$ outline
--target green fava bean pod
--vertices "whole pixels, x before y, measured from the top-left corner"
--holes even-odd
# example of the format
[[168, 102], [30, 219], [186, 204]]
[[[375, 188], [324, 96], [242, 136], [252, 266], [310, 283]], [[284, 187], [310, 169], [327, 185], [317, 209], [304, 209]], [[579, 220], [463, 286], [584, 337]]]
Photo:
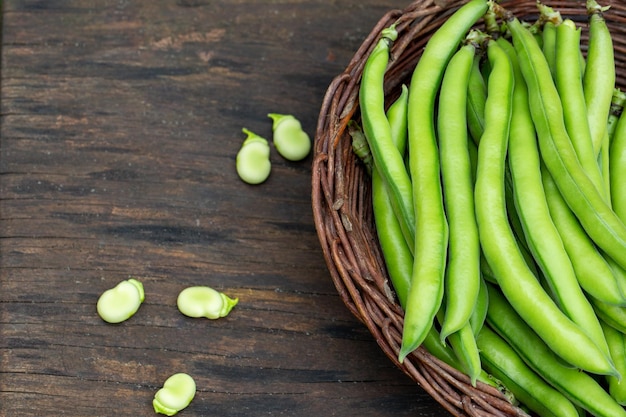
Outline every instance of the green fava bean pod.
[[[551, 385], [568, 398], [573, 404], [586, 410], [595, 417], [626, 417], [626, 410], [615, 401], [598, 381], [588, 374], [570, 366], [564, 365], [554, 353], [515, 311], [505, 297], [496, 287], [489, 285], [489, 304], [487, 321], [493, 330], [502, 337], [531, 368]], [[568, 345], [573, 347], [574, 343], [564, 340]]]
[[[557, 29], [563, 21], [560, 12], [538, 1], [537, 6], [540, 14], [537, 23], [537, 25], [541, 26], [541, 35], [540, 33], [541, 42], [540, 47], [549, 65], [552, 74], [554, 77], [556, 69]], [[533, 36], [537, 39], [537, 35], [533, 32]], [[532, 30], [528, 26], [529, 31]]]
[[566, 129], [582, 168], [596, 187], [606, 199], [604, 184], [593, 143], [589, 122], [587, 118], [588, 111], [583, 88], [582, 71], [579, 58], [581, 29], [570, 19], [566, 19], [556, 28], [556, 59], [555, 84], [562, 102], [567, 104], [563, 106], [564, 121]]
[[[375, 168], [372, 172], [372, 204], [376, 231], [384, 258], [387, 270], [400, 304], [404, 309], [406, 305], [406, 300], [409, 289], [413, 260], [413, 254], [402, 232], [402, 228], [395, 214], [388, 191], [379, 170]], [[401, 94], [388, 110], [387, 115], [391, 129], [393, 142], [402, 155], [406, 149], [406, 129], [408, 94], [407, 86], [403, 86]]]
[[597, 315], [601, 320], [602, 322], [611, 326], [622, 333], [626, 333], [626, 308], [619, 306], [608, 304], [592, 298], [590, 298]]
[[[513, 96], [513, 108], [510, 125], [508, 157], [517, 211], [524, 225], [523, 233], [534, 258], [539, 265], [561, 309], [574, 323], [578, 324], [601, 349], [609, 356], [608, 349], [602, 329], [593, 308], [587, 299], [580, 285], [570, 258], [565, 248], [560, 234], [552, 219], [543, 187], [541, 167], [541, 160], [536, 142], [535, 130], [530, 112], [527, 88], [522, 76], [515, 51], [509, 42], [501, 38], [497, 41], [509, 57], [515, 74], [515, 82]], [[565, 22], [557, 28], [558, 33], [568, 24]], [[592, 144], [589, 140], [589, 152]]]
[[598, 164], [600, 168], [602, 174], [603, 188], [601, 191], [605, 198], [608, 206], [612, 208], [612, 203], [610, 195], [611, 193], [610, 174], [609, 170], [610, 154], [609, 156], [610, 148], [610, 140], [608, 126], [607, 122], [607, 129], [605, 130], [598, 159]]
[[[435, 327], [433, 326], [423, 341], [423, 345], [429, 353], [453, 368], [462, 372], [466, 372], [464, 368], [461, 364], [455, 352], [447, 345], [441, 344], [441, 339]], [[512, 404], [514, 401], [514, 396], [499, 380], [488, 374], [481, 368], [479, 374], [476, 379], [481, 382], [491, 386], [497, 389], [510, 400]]]
[[169, 416], [173, 416], [188, 406], [195, 396], [196, 390], [196, 383], [190, 375], [183, 373], [178, 373], [171, 376], [164, 382], [163, 387], [156, 392], [153, 401], [153, 406], [155, 413], [162, 414]]
[[476, 343], [476, 339], [469, 321], [458, 330], [448, 335], [448, 340], [455, 354], [458, 359], [463, 371], [469, 376], [472, 386], [476, 386], [476, 382], [481, 374], [482, 369], [480, 355], [478, 347]]
[[307, 157], [311, 149], [311, 141], [308, 135], [303, 129], [300, 121], [296, 119], [293, 115], [288, 115], [273, 113], [267, 114], [273, 121], [273, 143], [280, 155], [286, 159], [292, 161], [299, 161]]
[[363, 130], [367, 139], [375, 166], [380, 174], [389, 195], [390, 201], [402, 228], [403, 234], [410, 248], [413, 249], [415, 233], [415, 214], [413, 210], [413, 198], [410, 178], [404, 162], [404, 157], [393, 142], [391, 128], [385, 112], [384, 77], [389, 61], [389, 51], [391, 43], [397, 38], [397, 32], [394, 25], [383, 30], [380, 39], [366, 61], [363, 71], [359, 92], [359, 101], [361, 112]]
[[269, 142], [264, 138], [245, 128], [241, 130], [247, 135], [236, 157], [236, 169], [239, 176], [245, 183], [256, 185], [264, 182], [269, 176], [271, 171], [270, 152]]
[[407, 139], [408, 133], [407, 129], [408, 123], [408, 95], [409, 91], [407, 85], [402, 85], [400, 94], [396, 100], [390, 105], [386, 113], [386, 115], [390, 125], [392, 142], [396, 147], [401, 155], [405, 155], [407, 147]]
[[471, 138], [477, 146], [484, 129], [484, 108], [487, 92], [485, 82], [480, 69], [480, 64], [482, 59], [480, 55], [475, 54], [474, 61], [470, 74], [467, 95], [467, 122]]
[[569, 399], [551, 386], [528, 366], [509, 344], [488, 327], [483, 327], [477, 338], [477, 342], [483, 364], [486, 371], [493, 375], [504, 383], [513, 393], [520, 402], [541, 417], [579, 417], [578, 411]]
[[180, 312], [189, 317], [199, 318], [204, 317], [210, 319], [217, 319], [227, 316], [238, 302], [237, 298], [233, 299], [221, 292], [209, 287], [203, 286], [194, 286], [186, 288], [180, 292], [177, 298], [177, 305]]
[[546, 22], [543, 27], [542, 32], [542, 42], [541, 47], [544, 54], [548, 63], [550, 69], [553, 74], [555, 72], [556, 62], [556, 25], [552, 22]]
[[120, 323], [132, 317], [138, 310], [145, 297], [143, 286], [141, 282], [133, 278], [119, 282], [115, 287], [102, 293], [97, 302], [97, 311], [100, 317], [105, 321], [109, 323]]
[[595, 0], [587, 0], [586, 5], [589, 17], [589, 38], [587, 48], [587, 57], [585, 71], [583, 80], [588, 118], [595, 154], [599, 154], [607, 128], [606, 124], [608, 119], [616, 78], [613, 39], [603, 16], [604, 7], [600, 6]]
[[[611, 269], [616, 280], [617, 284], [621, 291], [622, 295], [626, 294], [626, 270], [619, 265], [611, 258], [604, 253], [602, 253], [607, 263]], [[626, 307], [626, 304], [623, 303], [619, 304], [614, 303], [614, 305], [618, 305]]]
[[528, 87], [532, 115], [538, 137], [542, 158], [564, 198], [586, 231], [596, 244], [621, 266], [626, 268], [626, 227], [613, 210], [580, 165], [575, 150], [567, 133], [563, 119], [563, 107], [544, 55], [530, 32], [510, 13], [507, 17], [507, 25], [512, 35], [514, 45], [519, 57], [520, 66]]
[[471, 0], [456, 10], [430, 38], [412, 74], [409, 93], [408, 139], [409, 143], [409, 166], [414, 200], [415, 228], [414, 264], [404, 321], [401, 347], [399, 357], [400, 362], [420, 345], [432, 327], [435, 316], [441, 305], [443, 298], [443, 286], [448, 240], [448, 227], [444, 209], [440, 178], [439, 155], [436, 138], [434, 117], [435, 101], [446, 66], [471, 27], [482, 17], [487, 9], [487, 2], [483, 0]]
[[509, 225], [504, 194], [504, 175], [513, 97], [514, 75], [509, 57], [495, 41], [490, 41], [488, 48], [488, 55], [492, 65], [492, 71], [488, 81], [488, 95], [485, 115], [486, 129], [480, 141], [478, 160], [478, 171], [475, 189], [476, 214], [481, 245], [486, 259], [494, 274], [500, 287], [513, 307], [550, 347], [568, 362], [583, 369], [602, 374], [613, 374], [614, 370], [609, 360], [590, 338], [564, 314], [545, 291], [529, 267], [521, 252]]
[[474, 209], [472, 164], [469, 155], [466, 112], [468, 86], [476, 49], [473, 38], [481, 36], [476, 32], [471, 32], [466, 43], [454, 54], [446, 68], [441, 87], [437, 119], [439, 151], [445, 208], [449, 227], [448, 252], [448, 262], [444, 278], [444, 289], [446, 306], [441, 325], [440, 336], [444, 339], [463, 328], [468, 322], [476, 302], [480, 285], [480, 247]]
[[[374, 215], [377, 233], [389, 275], [401, 306], [405, 308], [410, 282], [410, 278], [413, 262], [413, 256], [403, 237], [397, 220], [393, 212], [382, 178], [376, 169], [372, 169], [372, 195]], [[464, 371], [469, 375], [474, 384], [477, 379], [499, 389], [503, 389], [484, 373], [480, 365], [480, 359], [473, 336], [465, 330], [451, 336], [452, 351], [440, 342], [440, 337], [432, 327], [423, 344], [425, 348], [432, 354], [456, 369]], [[395, 102], [388, 108], [387, 115], [391, 129], [393, 142], [403, 155], [406, 148], [406, 131], [408, 92], [408, 88], [403, 85], [401, 94]], [[350, 132], [354, 141], [361, 142], [359, 138], [359, 130], [352, 126]], [[486, 303], [483, 309], [486, 315]]]
[[551, 216], [562, 238], [563, 243], [572, 263], [579, 283], [586, 293], [595, 298], [612, 305], [626, 305], [626, 300], [611, 266], [598, 250], [566, 203], [547, 169], [542, 165], [542, 181], [546, 199], [549, 207]]
[[[612, 356], [615, 362], [616, 368], [621, 375], [626, 375], [626, 335], [607, 324], [603, 322], [603, 328], [605, 332], [605, 336], [610, 348]], [[609, 393], [621, 406], [626, 406], [626, 380], [623, 378], [618, 378], [614, 376], [608, 376], [607, 378], [609, 386]]]
[[478, 335], [485, 322], [489, 300], [488, 299], [487, 284], [483, 275], [481, 274], [479, 293], [477, 298], [477, 302], [469, 322], [473, 332], [475, 336]]
[[609, 171], [612, 205], [613, 209], [622, 221], [626, 223], [626, 112], [622, 112], [616, 125], [612, 140], [610, 146], [610, 154]]

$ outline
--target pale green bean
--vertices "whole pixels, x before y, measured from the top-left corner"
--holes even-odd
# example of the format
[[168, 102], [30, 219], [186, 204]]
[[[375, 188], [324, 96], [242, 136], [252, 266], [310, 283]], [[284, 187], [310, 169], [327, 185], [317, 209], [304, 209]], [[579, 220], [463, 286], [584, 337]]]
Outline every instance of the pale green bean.
[[279, 114], [275, 113], [271, 113], [267, 115], [273, 120], [273, 143], [280, 155], [286, 159], [292, 161], [299, 161], [305, 158], [309, 153], [311, 149], [311, 141], [308, 135], [303, 129], [300, 121], [292, 115]]
[[131, 277], [130, 279], [119, 282], [116, 286], [103, 292], [99, 298], [97, 304], [97, 311], [100, 317], [105, 321], [111, 323], [120, 323], [132, 317], [138, 310], [145, 297], [143, 286], [141, 282]]
[[267, 180], [271, 172], [270, 149], [268, 141], [262, 137], [245, 128], [242, 130], [247, 136], [236, 156], [236, 169], [239, 176], [244, 182], [251, 184], [260, 184]]
[[163, 387], [156, 392], [153, 401], [153, 408], [156, 413], [172, 416], [187, 407], [191, 402], [195, 396], [196, 390], [196, 384], [193, 378], [189, 375], [185, 373], [178, 373], [171, 376], [164, 382]]
[[195, 286], [186, 288], [179, 293], [177, 300], [177, 305], [181, 313], [187, 316], [196, 318], [203, 317], [211, 319], [217, 319], [227, 316], [233, 308], [238, 302], [238, 298], [231, 298], [224, 294], [210, 287], [204, 286]]

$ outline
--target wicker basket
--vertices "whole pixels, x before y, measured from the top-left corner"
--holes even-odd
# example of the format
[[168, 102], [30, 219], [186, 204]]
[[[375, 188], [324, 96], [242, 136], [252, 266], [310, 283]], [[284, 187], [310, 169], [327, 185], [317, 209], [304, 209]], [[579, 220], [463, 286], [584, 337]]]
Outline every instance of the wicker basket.
[[[364, 63], [383, 29], [396, 22], [399, 36], [394, 44], [385, 86], [386, 96], [389, 102], [398, 96], [401, 84], [408, 84], [413, 70], [428, 39], [447, 17], [465, 1], [415, 0], [403, 10], [393, 10], [383, 16], [365, 40], [343, 73], [337, 76], [330, 85], [323, 101], [316, 131], [312, 177], [312, 201], [315, 223], [325, 259], [338, 292], [349, 310], [366, 325], [384, 352], [394, 363], [454, 416], [518, 416], [527, 414], [507, 401], [505, 396], [492, 387], [479, 382], [474, 388], [466, 375], [448, 366], [420, 347], [401, 364], [397, 360], [403, 324], [403, 313], [396, 300], [389, 282], [375, 231], [371, 203], [370, 178], [352, 150], [351, 139], [345, 127], [350, 119], [359, 120], [358, 99], [359, 84]], [[613, 0], [605, 17], [613, 34], [618, 88], [626, 89], [626, 1]], [[563, 16], [579, 22], [583, 28], [583, 51], [587, 40], [586, 26], [587, 16], [584, 1], [544, 0], [546, 4], [559, 11]], [[532, 22], [537, 16], [536, 0], [514, 1], [503, 0], [501, 4], [522, 18]]]

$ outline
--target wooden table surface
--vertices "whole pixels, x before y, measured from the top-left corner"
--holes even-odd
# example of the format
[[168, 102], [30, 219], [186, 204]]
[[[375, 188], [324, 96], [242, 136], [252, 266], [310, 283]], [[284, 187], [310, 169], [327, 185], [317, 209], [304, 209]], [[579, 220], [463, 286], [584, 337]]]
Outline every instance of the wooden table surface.
[[[270, 112], [295, 114], [312, 136], [322, 98], [333, 77], [341, 72], [371, 28], [387, 10], [407, 6], [404, 0], [5, 0], [3, 7], [0, 148], [0, 416], [151, 416], [153, 395], [167, 377], [176, 372], [187, 372], [197, 380], [197, 396], [181, 416], [441, 416], [447, 413], [387, 359], [363, 325], [347, 312], [332, 283], [317, 240], [310, 203], [311, 157], [297, 164], [284, 161], [272, 147], [273, 172], [267, 183], [249, 187], [236, 176], [234, 160], [243, 138], [242, 126], [271, 138]], [[190, 285], [209, 285], [241, 300], [229, 317], [215, 321], [185, 318], [174, 304], [179, 291]], [[100, 293], [132, 275], [143, 282], [147, 298], [135, 316], [120, 325], [109, 325], [98, 317], [95, 306]]]

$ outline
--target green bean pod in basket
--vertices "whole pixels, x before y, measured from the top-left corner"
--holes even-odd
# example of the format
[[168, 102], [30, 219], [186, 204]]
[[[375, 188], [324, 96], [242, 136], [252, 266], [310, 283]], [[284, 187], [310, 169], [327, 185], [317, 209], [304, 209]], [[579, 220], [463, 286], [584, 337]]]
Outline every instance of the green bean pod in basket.
[[391, 10], [378, 21], [342, 73], [333, 79], [323, 99], [313, 146], [312, 199], [315, 226], [331, 279], [347, 308], [368, 328], [388, 358], [453, 416], [626, 417], [626, 156], [626, 115], [623, 110], [626, 81], [626, 2], [613, 0], [564, 1], [416, 0], [400, 10]]

